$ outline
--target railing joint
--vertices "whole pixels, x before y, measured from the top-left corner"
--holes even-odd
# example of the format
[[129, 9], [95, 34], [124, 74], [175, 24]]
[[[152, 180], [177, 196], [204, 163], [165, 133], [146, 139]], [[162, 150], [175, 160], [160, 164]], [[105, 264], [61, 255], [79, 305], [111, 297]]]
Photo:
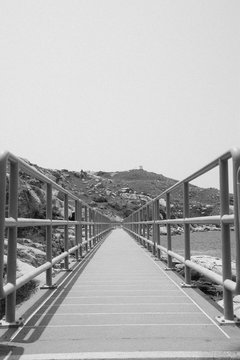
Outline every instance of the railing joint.
[[23, 318], [20, 317], [19, 320], [13, 322], [9, 322], [4, 319], [6, 318], [2, 318], [0, 321], [0, 329], [9, 328], [15, 328], [22, 327], [24, 326], [24, 322]]
[[235, 316], [234, 316], [232, 320], [231, 319], [227, 319], [223, 316], [219, 315], [220, 316], [216, 316], [215, 318], [219, 325], [223, 326], [228, 325], [240, 325], [240, 319]]

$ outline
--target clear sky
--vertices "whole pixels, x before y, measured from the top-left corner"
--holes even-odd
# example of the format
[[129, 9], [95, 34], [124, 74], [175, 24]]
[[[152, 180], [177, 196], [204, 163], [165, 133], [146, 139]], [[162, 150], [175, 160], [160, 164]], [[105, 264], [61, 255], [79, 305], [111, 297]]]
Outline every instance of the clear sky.
[[[0, 112], [1, 116], [0, 145], [1, 151], [6, 149], [43, 167], [74, 170], [104, 170], [108, 171], [127, 170], [139, 167], [181, 180], [231, 148], [240, 145], [240, 0], [46, 0], [1, 0], [0, 5]], [[203, 186], [217, 186], [215, 175], [197, 183]]]

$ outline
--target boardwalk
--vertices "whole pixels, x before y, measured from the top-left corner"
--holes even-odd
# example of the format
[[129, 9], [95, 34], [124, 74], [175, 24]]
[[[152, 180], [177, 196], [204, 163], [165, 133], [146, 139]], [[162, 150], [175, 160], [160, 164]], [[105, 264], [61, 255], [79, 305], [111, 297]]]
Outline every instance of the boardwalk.
[[145, 249], [141, 247], [122, 230], [118, 229], [111, 233], [84, 269], [77, 270], [69, 276], [64, 285], [53, 292], [52, 298], [42, 302], [42, 305], [28, 321], [8, 339], [2, 330], [2, 358], [26, 360], [35, 359], [118, 359], [154, 358], [158, 359], [196, 358], [200, 356], [207, 358], [240, 358], [240, 329], [234, 326], [219, 327], [213, 319], [220, 314], [217, 309], [208, 302], [193, 289], [184, 289], [180, 287], [181, 280], [175, 273], [164, 271], [164, 264], [154, 259]]

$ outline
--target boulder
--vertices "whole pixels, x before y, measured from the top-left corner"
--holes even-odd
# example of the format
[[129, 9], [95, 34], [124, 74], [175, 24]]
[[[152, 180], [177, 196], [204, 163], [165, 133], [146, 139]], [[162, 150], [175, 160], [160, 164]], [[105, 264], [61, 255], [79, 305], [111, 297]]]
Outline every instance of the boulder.
[[[222, 274], [222, 259], [218, 257], [215, 257], [207, 255], [196, 255], [191, 257], [191, 260], [196, 263], [204, 267], [217, 273], [218, 274]], [[232, 270], [233, 280], [236, 276], [236, 262], [234, 261], [232, 261]]]

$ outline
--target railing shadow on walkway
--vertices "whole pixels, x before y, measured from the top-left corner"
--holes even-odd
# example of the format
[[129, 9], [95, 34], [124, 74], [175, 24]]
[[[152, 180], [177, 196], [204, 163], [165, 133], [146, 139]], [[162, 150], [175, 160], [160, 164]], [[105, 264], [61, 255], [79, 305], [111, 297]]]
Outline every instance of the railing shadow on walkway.
[[3, 357], [6, 359], [11, 359], [12, 356], [14, 356], [14, 360], [17, 360], [21, 358], [21, 357], [24, 353], [24, 348], [19, 346], [15, 346], [3, 345], [0, 344], [0, 358]]
[[[41, 336], [60, 306], [79, 277], [104, 241], [106, 237], [105, 237], [79, 262], [74, 264], [69, 273], [65, 273], [56, 284], [56, 289], [48, 290], [38, 290], [41, 291], [46, 291], [46, 293], [41, 296], [22, 316], [23, 320], [23, 327], [9, 327], [0, 340], [9, 341], [14, 341], [18, 343], [29, 343], [36, 342]], [[57, 299], [58, 301], [58, 305], [53, 306]], [[42, 308], [46, 308], [43, 313]], [[40, 316], [41, 318], [39, 323]]]

